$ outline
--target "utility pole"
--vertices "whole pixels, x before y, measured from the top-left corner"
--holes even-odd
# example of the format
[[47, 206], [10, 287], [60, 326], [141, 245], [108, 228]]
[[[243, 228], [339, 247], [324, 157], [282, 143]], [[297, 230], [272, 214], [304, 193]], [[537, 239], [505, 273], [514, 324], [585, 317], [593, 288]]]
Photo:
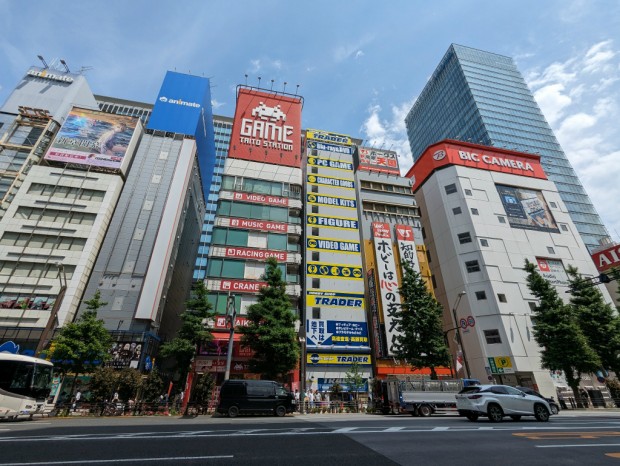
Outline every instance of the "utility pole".
[[229, 292], [227, 299], [227, 315], [226, 313], [227, 321], [227, 325], [229, 326], [230, 330], [226, 364], [225, 376], [225, 380], [228, 380], [230, 377], [230, 371], [231, 365], [234, 339], [235, 327], [236, 315], [235, 300], [235, 296]]

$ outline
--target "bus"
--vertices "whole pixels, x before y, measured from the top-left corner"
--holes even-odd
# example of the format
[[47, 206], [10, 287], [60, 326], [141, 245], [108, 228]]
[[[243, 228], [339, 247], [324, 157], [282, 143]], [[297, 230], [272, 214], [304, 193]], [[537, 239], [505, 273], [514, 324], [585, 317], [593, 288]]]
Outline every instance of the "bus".
[[10, 353], [0, 352], [0, 419], [5, 418], [15, 419], [19, 416], [31, 416], [37, 413], [42, 413], [45, 407], [47, 398], [50, 394], [53, 371], [53, 364], [45, 360], [33, 357]]

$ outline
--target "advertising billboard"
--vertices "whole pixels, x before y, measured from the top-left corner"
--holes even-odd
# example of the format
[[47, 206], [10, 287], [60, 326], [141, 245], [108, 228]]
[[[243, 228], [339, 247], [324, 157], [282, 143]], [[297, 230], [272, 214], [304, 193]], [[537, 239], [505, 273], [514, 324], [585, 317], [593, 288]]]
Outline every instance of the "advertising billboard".
[[620, 267], [620, 246], [616, 245], [610, 247], [592, 254], [592, 258], [599, 272], [603, 272], [613, 267]]
[[139, 341], [135, 341], [133, 342], [114, 342], [108, 352], [110, 359], [106, 364], [107, 366], [119, 369], [130, 367], [131, 368], [138, 368], [142, 352], [143, 343]]
[[359, 170], [374, 171], [393, 174], [400, 175], [397, 153], [393, 151], [383, 150], [370, 148], [360, 147], [359, 152]]
[[92, 110], [74, 107], [70, 112], [45, 156], [45, 160], [105, 168], [124, 172], [129, 162], [129, 157], [136, 140], [132, 140], [139, 119], [132, 117], [110, 114]]
[[502, 185], [496, 185], [497, 190], [507, 215], [508, 221], [511, 227], [516, 228], [559, 233], [559, 229], [547, 204], [541, 191]]
[[361, 354], [339, 353], [334, 354], [330, 353], [312, 353], [308, 352], [306, 356], [308, 365], [350, 365], [355, 362], [363, 366], [369, 366], [372, 362], [371, 355], [367, 354]]
[[552, 285], [559, 286], [569, 286], [569, 280], [564, 267], [562, 261], [558, 260], [542, 258], [536, 258], [540, 274], [544, 278]]
[[336, 321], [320, 319], [308, 319], [306, 327], [307, 346], [334, 346], [338, 347], [359, 346], [368, 347], [369, 345], [367, 326], [366, 322], [340, 321]]
[[380, 298], [382, 304], [383, 314], [383, 320], [385, 324], [387, 351], [387, 356], [394, 356], [394, 351], [393, 347], [397, 335], [396, 328], [396, 315], [400, 310], [401, 303], [393, 249], [391, 237], [390, 227], [389, 223], [373, 222], [372, 227], [379, 284]]
[[309, 307], [335, 307], [347, 309], [356, 309], [363, 310], [364, 308], [365, 295], [362, 293], [355, 293], [336, 291], [332, 291], [309, 289], [306, 296], [306, 305]]
[[195, 136], [201, 117], [206, 110], [210, 111], [210, 87], [208, 78], [168, 71], [164, 79], [147, 126], [148, 129], [191, 135]]
[[228, 157], [299, 168], [301, 164], [301, 118], [302, 98], [246, 88], [241, 87], [238, 92], [236, 108]]

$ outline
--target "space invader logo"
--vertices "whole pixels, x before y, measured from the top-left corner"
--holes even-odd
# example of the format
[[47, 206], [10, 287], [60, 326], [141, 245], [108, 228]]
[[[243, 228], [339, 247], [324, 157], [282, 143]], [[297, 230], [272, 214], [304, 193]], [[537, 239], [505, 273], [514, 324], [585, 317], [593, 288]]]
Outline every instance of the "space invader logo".
[[252, 110], [252, 116], [260, 118], [261, 120], [274, 122], [281, 121], [286, 121], [286, 115], [281, 109], [281, 105], [276, 105], [272, 107], [267, 106], [264, 102], [259, 102], [259, 105]]

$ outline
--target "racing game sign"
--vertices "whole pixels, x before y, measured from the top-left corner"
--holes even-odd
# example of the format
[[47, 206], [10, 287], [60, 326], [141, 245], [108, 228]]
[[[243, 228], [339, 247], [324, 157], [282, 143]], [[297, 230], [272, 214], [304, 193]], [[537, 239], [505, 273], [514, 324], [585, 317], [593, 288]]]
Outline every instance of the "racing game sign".
[[295, 167], [301, 167], [301, 116], [302, 98], [297, 96], [291, 96], [245, 88], [240, 88], [238, 94], [229, 153], [230, 158], [242, 159], [265, 163]]

